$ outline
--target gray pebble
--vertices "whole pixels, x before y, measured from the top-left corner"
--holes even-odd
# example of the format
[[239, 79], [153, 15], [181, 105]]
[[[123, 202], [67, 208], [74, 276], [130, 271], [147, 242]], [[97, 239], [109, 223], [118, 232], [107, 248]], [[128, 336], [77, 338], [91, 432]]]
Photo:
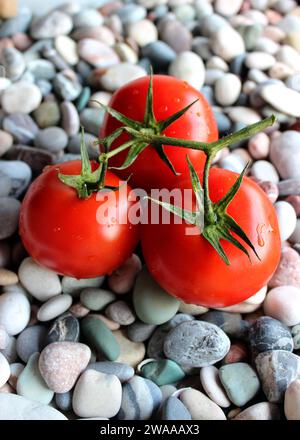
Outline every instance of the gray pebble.
[[103, 18], [99, 12], [97, 10], [93, 9], [82, 9], [84, 10], [80, 10], [77, 14], [73, 15], [73, 20], [74, 26], [75, 28], [86, 27], [96, 27], [101, 26], [103, 22]]
[[2, 51], [1, 58], [1, 65], [4, 67], [6, 75], [9, 78], [13, 81], [19, 80], [25, 70], [26, 66], [24, 58], [21, 52], [14, 48], [6, 48]]
[[12, 189], [10, 194], [14, 197], [19, 197], [25, 190], [28, 186], [31, 180], [32, 174], [31, 168], [24, 162], [19, 160], [17, 161], [12, 161], [0, 160], [0, 172], [5, 174], [11, 178], [12, 185]]
[[283, 324], [279, 321], [268, 316], [262, 316], [255, 321], [252, 325], [249, 330], [249, 339], [251, 347], [257, 352], [264, 352], [270, 350], [280, 350], [293, 351], [293, 339], [290, 331], [288, 327]]
[[128, 4], [119, 8], [115, 11], [116, 15], [120, 18], [123, 24], [126, 25], [132, 23], [134, 23], [143, 19], [146, 17], [147, 13], [146, 9], [142, 6], [137, 5], [133, 4]]
[[14, 138], [16, 142], [23, 144], [31, 143], [34, 139], [38, 131], [38, 127], [33, 120], [28, 114], [20, 113], [13, 113], [13, 114], [6, 116], [3, 121], [3, 127], [7, 132], [11, 133]]
[[[7, 197], [9, 194], [12, 188], [12, 185], [11, 178], [2, 172], [0, 172], [0, 198], [3, 197]], [[3, 266], [5, 266], [4, 264]], [[2, 268], [2, 265], [1, 266]]]
[[294, 349], [299, 350], [300, 348], [300, 324], [296, 324], [298, 325], [293, 326], [291, 330], [291, 332], [293, 337]]
[[190, 414], [188, 410], [185, 406], [177, 397], [171, 396], [164, 402], [160, 411], [161, 414], [160, 419], [163, 420], [192, 420], [191, 414]]
[[80, 114], [80, 120], [81, 124], [85, 129], [87, 132], [91, 133], [96, 136], [98, 136], [100, 128], [103, 122], [105, 112], [101, 109], [91, 108], [85, 108]]
[[107, 317], [115, 322], [119, 323], [120, 325], [125, 326], [132, 324], [135, 320], [135, 316], [133, 312], [126, 302], [121, 300], [112, 303], [106, 308], [105, 313]]
[[147, 354], [149, 358], [159, 359], [164, 358], [165, 358], [164, 349], [164, 341], [166, 337], [169, 332], [169, 329], [159, 325], [153, 333], [149, 341], [147, 348]]
[[[169, 358], [181, 365], [189, 367], [201, 367], [214, 364], [224, 358], [230, 347], [230, 341], [226, 334], [218, 327], [216, 325], [201, 321], [194, 321], [186, 321], [182, 323], [169, 332], [164, 341], [164, 352], [167, 358]], [[196, 346], [198, 350], [194, 350]]]
[[[97, 158], [99, 155], [99, 149], [97, 145], [95, 147], [94, 142], [95, 142], [99, 141], [97, 137], [89, 133], [84, 132], [84, 136], [85, 142], [90, 158], [93, 159]], [[78, 133], [70, 138], [67, 148], [70, 153], [75, 154], [80, 154], [81, 134], [82, 133]]]
[[184, 313], [178, 313], [172, 318], [168, 321], [162, 325], [162, 328], [168, 330], [170, 330], [176, 327], [180, 324], [184, 322], [191, 321], [195, 319], [194, 316]]
[[224, 114], [218, 111], [215, 111], [214, 114], [218, 127], [219, 133], [222, 135], [228, 134], [231, 130], [232, 123], [231, 122], [229, 118]]
[[116, 362], [103, 361], [101, 362], [96, 362], [90, 363], [87, 367], [87, 369], [92, 369], [105, 374], [111, 374], [117, 376], [122, 383], [127, 381], [131, 379], [134, 375], [134, 368], [129, 365], [124, 363]]
[[55, 319], [55, 320], [50, 327], [47, 334], [47, 344], [55, 342], [60, 342], [64, 341], [77, 342], [79, 341], [80, 329], [79, 322], [77, 318], [71, 314], [67, 313], [62, 315]]
[[32, 16], [32, 14], [29, 8], [21, 7], [18, 12], [18, 15], [9, 19], [5, 20], [2, 21], [0, 25], [0, 38], [9, 37], [10, 37], [17, 33], [21, 32], [25, 32], [29, 26]]
[[27, 66], [28, 70], [32, 73], [36, 80], [37, 79], [52, 80], [55, 76], [56, 75], [56, 71], [54, 65], [50, 61], [43, 59], [37, 59], [29, 62]]
[[16, 338], [10, 335], [8, 343], [5, 349], [0, 350], [0, 351], [7, 360], [9, 364], [16, 362], [18, 355], [17, 356], [16, 343]]
[[72, 391], [68, 391], [70, 392], [60, 393], [56, 393], [55, 396], [55, 402], [59, 410], [60, 409], [62, 411], [71, 411], [72, 409]]
[[140, 321], [135, 321], [135, 322], [128, 326], [127, 329], [127, 335], [130, 340], [134, 342], [143, 342], [149, 339], [150, 337], [153, 333], [156, 327], [156, 325], [146, 324]]
[[114, 301], [116, 297], [115, 294], [108, 290], [101, 289], [97, 288], [83, 288], [80, 295], [80, 300], [83, 305], [87, 308], [94, 311], [99, 311], [106, 307], [109, 304]]
[[161, 70], [166, 70], [171, 62], [176, 58], [176, 52], [172, 48], [162, 41], [157, 41], [142, 47], [142, 56], [149, 59], [153, 65], [154, 69]]
[[57, 10], [53, 10], [49, 12], [49, 13], [39, 17], [32, 21], [30, 29], [30, 33], [33, 38], [37, 40], [47, 38], [53, 38], [60, 35], [64, 35], [69, 34], [73, 26], [71, 17], [67, 14]]
[[18, 227], [19, 216], [20, 206], [20, 202], [14, 198], [8, 197], [2, 197], [0, 200], [0, 222], [1, 226], [0, 233], [0, 239], [4, 239], [9, 237], [13, 235], [16, 231]]
[[34, 142], [37, 147], [43, 149], [47, 150], [53, 153], [58, 153], [66, 147], [68, 143], [68, 136], [62, 128], [58, 127], [47, 127], [47, 128], [40, 130], [37, 135]]
[[51, 82], [48, 81], [43, 79], [39, 79], [34, 83], [37, 85], [41, 92], [43, 96], [44, 97], [48, 95], [52, 90], [52, 86]]
[[72, 102], [67, 101], [63, 101], [61, 105], [62, 122], [62, 126], [68, 136], [73, 136], [77, 134], [79, 130], [80, 126], [80, 122], [79, 117], [77, 110], [75, 106]]
[[23, 330], [17, 338], [16, 349], [19, 357], [23, 362], [27, 363], [28, 360], [33, 353], [40, 352], [42, 351], [46, 344], [46, 338], [47, 330], [45, 326], [39, 325], [34, 325]]
[[62, 73], [58, 73], [55, 78], [53, 83], [55, 91], [58, 93], [61, 98], [69, 101], [73, 101], [80, 95], [82, 88], [81, 84], [77, 81], [69, 78], [64, 74]]
[[228, 336], [236, 338], [245, 338], [248, 332], [249, 324], [247, 321], [242, 320], [241, 314], [237, 313], [232, 313], [215, 310], [210, 310], [210, 311], [200, 316], [200, 320], [208, 322], [214, 324], [222, 329]]

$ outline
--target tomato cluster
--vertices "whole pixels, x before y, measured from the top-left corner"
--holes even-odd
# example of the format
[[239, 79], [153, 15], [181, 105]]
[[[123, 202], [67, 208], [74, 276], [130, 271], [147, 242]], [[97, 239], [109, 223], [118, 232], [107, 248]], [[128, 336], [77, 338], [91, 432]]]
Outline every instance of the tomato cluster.
[[[276, 268], [280, 257], [280, 239], [276, 215], [271, 203], [263, 191], [251, 180], [245, 177], [229, 206], [227, 212], [248, 238], [242, 252], [237, 238], [243, 236], [235, 227], [228, 240], [216, 223], [216, 229], [221, 235], [217, 244], [212, 246], [214, 237], [203, 234], [186, 234], [186, 222], [177, 223], [172, 213], [170, 224], [132, 224], [126, 220], [133, 203], [128, 185], [125, 190], [119, 183], [131, 175], [131, 187], [145, 189], [178, 188], [181, 192], [192, 187], [189, 167], [186, 159], [187, 153], [200, 180], [203, 181], [203, 173], [206, 156], [203, 151], [168, 145], [160, 149], [144, 144], [140, 153], [127, 169], [121, 169], [129, 151], [121, 148], [120, 153], [112, 156], [108, 164], [115, 172], [106, 171], [101, 191], [114, 191], [114, 196], [106, 207], [110, 209], [105, 222], [100, 222], [97, 214], [104, 202], [97, 192], [91, 190], [95, 182], [91, 176], [82, 172], [82, 186], [87, 194], [87, 198], [79, 198], [76, 185], [67, 185], [58, 177], [80, 175], [81, 161], [68, 162], [55, 166], [47, 167], [31, 186], [23, 201], [20, 220], [20, 233], [26, 249], [37, 262], [61, 274], [81, 278], [88, 278], [110, 273], [123, 263], [133, 251], [140, 239], [145, 261], [150, 273], [167, 292], [187, 302], [212, 307], [223, 307], [242, 301], [255, 293], [268, 282]], [[157, 123], [148, 117], [148, 126], [140, 132], [193, 141], [212, 142], [217, 140], [218, 133], [212, 110], [202, 94], [184, 82], [175, 78], [155, 74], [153, 78], [153, 95], [150, 109]], [[150, 77], [143, 77], [124, 86], [114, 94], [110, 106], [131, 120], [140, 122], [145, 121], [145, 103], [148, 97]], [[235, 173], [212, 167], [209, 176], [209, 189], [212, 203], [221, 201], [239, 177]], [[109, 136], [122, 126], [122, 122], [110, 114], [106, 114], [100, 138]], [[157, 132], [158, 123], [167, 119], [195, 100], [198, 100], [161, 133]], [[125, 129], [110, 145], [110, 151], [116, 151], [131, 138]], [[219, 245], [229, 259], [229, 266], [216, 250]], [[102, 165], [91, 161], [91, 171], [95, 172]], [[192, 208], [196, 210], [196, 199], [194, 195]], [[178, 174], [173, 173], [168, 160]]]

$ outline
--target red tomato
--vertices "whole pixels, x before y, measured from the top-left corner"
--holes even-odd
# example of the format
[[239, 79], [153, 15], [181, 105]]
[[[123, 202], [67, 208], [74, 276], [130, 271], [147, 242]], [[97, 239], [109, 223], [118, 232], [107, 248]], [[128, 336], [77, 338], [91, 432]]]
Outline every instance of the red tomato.
[[[121, 265], [131, 254], [138, 242], [138, 226], [132, 225], [126, 222], [127, 214], [131, 204], [129, 200], [127, 191], [115, 191], [116, 200], [110, 204], [119, 209], [119, 218], [114, 210], [109, 214], [105, 224], [101, 223], [99, 208], [103, 208], [105, 200], [99, 200], [96, 192], [86, 199], [79, 199], [76, 190], [62, 183], [57, 176], [59, 172], [66, 174], [80, 174], [81, 166], [81, 161], [72, 161], [58, 165], [47, 167], [41, 175], [36, 179], [27, 192], [22, 205], [20, 217], [20, 234], [25, 247], [31, 256], [42, 265], [60, 274], [80, 278], [91, 278], [109, 273]], [[119, 178], [109, 171], [106, 176], [106, 185], [119, 186]], [[92, 169], [96, 170], [97, 164], [92, 161]]]
[[[243, 229], [255, 247], [260, 259], [256, 257], [251, 249], [245, 244], [251, 258], [251, 263], [245, 254], [231, 243], [221, 240], [221, 244], [230, 261], [230, 266], [226, 265], [216, 251], [202, 235], [186, 235], [187, 223], [175, 224], [171, 215], [171, 224], [148, 224], [142, 226], [142, 249], [148, 269], [157, 282], [169, 293], [188, 303], [198, 304], [209, 307], [220, 308], [241, 302], [251, 296], [268, 283], [279, 262], [281, 245], [278, 225], [275, 210], [265, 194], [251, 179], [244, 178], [241, 187], [226, 210]], [[212, 169], [209, 180], [211, 197], [213, 202], [220, 200], [233, 184], [237, 177], [235, 173], [220, 169]], [[186, 181], [179, 185], [181, 189], [190, 187], [190, 183]]]
[[[173, 77], [161, 75], [153, 75], [153, 110], [157, 121], [164, 120], [197, 99], [199, 100], [182, 116], [167, 128], [163, 133], [167, 136], [206, 142], [211, 142], [218, 139], [218, 131], [211, 107], [201, 93], [183, 81]], [[148, 190], [152, 188], [173, 188], [177, 179], [169, 168], [159, 157], [153, 147], [147, 147], [130, 167], [124, 170], [114, 171], [124, 180], [131, 174], [130, 185], [141, 188]], [[127, 84], [115, 92], [109, 105], [130, 118], [142, 122], [144, 117], [146, 99], [150, 78], [146, 76]], [[186, 159], [187, 149], [179, 147], [165, 146], [165, 151], [176, 170], [183, 177], [189, 174]], [[106, 114], [100, 135], [100, 138], [106, 137], [122, 125], [118, 120]], [[205, 158], [204, 152], [189, 149], [189, 156], [196, 170], [202, 171]], [[127, 155], [128, 149], [110, 160], [110, 166], [121, 167]], [[112, 149], [118, 147], [129, 139], [126, 134], [122, 134], [112, 145]]]

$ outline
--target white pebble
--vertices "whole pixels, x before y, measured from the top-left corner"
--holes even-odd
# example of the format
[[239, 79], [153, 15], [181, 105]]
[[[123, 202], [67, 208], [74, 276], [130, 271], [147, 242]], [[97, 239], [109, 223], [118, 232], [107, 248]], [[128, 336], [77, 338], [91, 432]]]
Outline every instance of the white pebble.
[[245, 51], [245, 45], [243, 40], [240, 34], [231, 27], [229, 26], [224, 26], [217, 30], [213, 37], [212, 36], [211, 46], [215, 54], [222, 58], [226, 61], [230, 61], [234, 58], [244, 53]]
[[248, 148], [249, 152], [254, 159], [262, 159], [267, 157], [269, 153], [270, 147], [270, 139], [266, 133], [262, 132], [260, 132], [251, 138], [248, 143]]
[[9, 114], [19, 112], [27, 114], [30, 113], [37, 108], [40, 104], [42, 100], [42, 95], [40, 89], [34, 84], [24, 81], [19, 81], [14, 83], [9, 87], [4, 90], [1, 97], [1, 104], [4, 111]]
[[6, 331], [10, 335], [15, 335], [21, 332], [25, 328], [29, 321], [30, 317], [30, 304], [28, 300], [24, 294], [18, 293], [5, 293], [0, 296], [0, 324], [3, 325]]
[[277, 319], [283, 323], [288, 326], [293, 326], [300, 323], [300, 289], [296, 287], [292, 286], [282, 286], [273, 288], [269, 291], [264, 302], [264, 313], [268, 316], [270, 316]]
[[249, 125], [260, 121], [261, 120], [261, 116], [254, 110], [250, 108], [246, 107], [238, 106], [234, 106], [236, 107], [231, 107], [227, 109], [227, 113], [231, 120], [235, 122], [240, 122], [246, 125]]
[[205, 75], [205, 68], [204, 64], [202, 60], [198, 55], [193, 52], [185, 51], [186, 52], [181, 52], [171, 64], [169, 68], [169, 74], [178, 78], [185, 81], [198, 90], [200, 90], [204, 83]]
[[146, 71], [142, 67], [129, 63], [125, 62], [111, 67], [107, 69], [101, 78], [101, 84], [104, 89], [108, 91], [115, 91], [127, 83], [141, 77], [146, 76]]
[[210, 366], [204, 367], [200, 369], [200, 380], [203, 387], [208, 397], [218, 405], [225, 408], [230, 407], [231, 403], [227, 397], [226, 393], [223, 388], [219, 378], [218, 369], [214, 366]]
[[65, 35], [61, 35], [55, 38], [55, 47], [57, 51], [64, 59], [68, 64], [72, 65], [72, 66], [77, 64], [79, 60], [79, 58], [77, 50], [77, 45], [75, 41], [69, 37]]
[[233, 104], [238, 98], [240, 94], [241, 90], [241, 81], [238, 76], [231, 73], [227, 73], [224, 75], [215, 82], [215, 97], [217, 102], [221, 105], [225, 107]]
[[286, 64], [292, 68], [296, 71], [300, 71], [300, 55], [297, 51], [297, 50], [292, 47], [288, 45], [284, 45], [283, 44], [276, 54], [276, 59]]
[[280, 175], [283, 179], [300, 178], [300, 133], [296, 131], [292, 130], [288, 130], [280, 134], [279, 132], [277, 137], [272, 137], [271, 141], [270, 150], [270, 157], [273, 164], [274, 164]]
[[279, 181], [279, 177], [275, 167], [269, 161], [263, 160], [258, 160], [252, 165], [251, 172], [252, 176], [253, 176], [259, 180], [264, 181], [268, 181], [276, 183], [280, 182]]
[[276, 211], [279, 226], [280, 234], [282, 242], [286, 240], [291, 236], [294, 231], [296, 227], [297, 218], [295, 210], [291, 204], [285, 201], [276, 202], [274, 206]]
[[48, 321], [53, 319], [62, 314], [69, 309], [72, 304], [72, 296], [67, 294], [62, 294], [54, 297], [50, 299], [41, 306], [38, 312], [37, 317], [39, 321]]
[[258, 52], [253, 52], [248, 54], [246, 57], [245, 62], [246, 66], [250, 69], [252, 68], [262, 70], [262, 71], [266, 70], [270, 68], [274, 65], [276, 61], [274, 57], [271, 55], [267, 53], [263, 52], [260, 52], [256, 51]]
[[128, 27], [128, 36], [131, 38], [141, 47], [154, 42], [158, 40], [158, 34], [156, 26], [149, 20], [145, 19], [134, 23], [131, 23]]
[[238, 13], [242, 5], [243, 1], [244, 0], [216, 0], [215, 3], [215, 11], [220, 14], [226, 17], [232, 16]]
[[237, 173], [241, 173], [244, 169], [244, 165], [241, 159], [237, 154], [236, 156], [233, 152], [219, 161], [219, 164], [221, 168], [229, 170]]
[[228, 65], [221, 57], [217, 56], [212, 56], [207, 62], [206, 64], [206, 68], [209, 69], [215, 69], [220, 70], [224, 72], [228, 72], [229, 68]]
[[275, 109], [288, 115], [296, 117], [300, 117], [300, 93], [296, 91], [277, 83], [270, 83], [261, 88], [261, 96], [267, 103], [272, 105]]
[[0, 355], [0, 388], [7, 383], [8, 380], [10, 376], [10, 369], [9, 364], [7, 360], [1, 352]]

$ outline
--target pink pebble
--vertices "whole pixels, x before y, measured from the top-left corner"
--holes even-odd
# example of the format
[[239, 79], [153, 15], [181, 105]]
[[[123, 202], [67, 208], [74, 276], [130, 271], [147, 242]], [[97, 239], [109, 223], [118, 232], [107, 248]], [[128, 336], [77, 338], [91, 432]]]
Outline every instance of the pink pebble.
[[122, 266], [112, 273], [108, 280], [108, 285], [112, 291], [118, 294], [124, 294], [128, 292], [133, 288], [135, 280], [137, 275], [140, 271], [142, 267], [141, 262], [138, 256], [133, 253]]
[[280, 286], [289, 285], [294, 286], [300, 288], [300, 256], [297, 251], [289, 247], [285, 247], [282, 249], [281, 258], [279, 264], [273, 276], [268, 284], [271, 288]]
[[289, 285], [285, 285], [270, 290], [264, 302], [264, 310], [265, 314], [279, 320], [284, 324], [288, 326], [293, 326], [300, 323], [300, 289], [296, 287]]
[[261, 132], [252, 137], [249, 141], [248, 146], [248, 150], [251, 156], [255, 159], [263, 159], [267, 157], [269, 153], [270, 147], [270, 140], [267, 134], [263, 132]]
[[78, 304], [73, 304], [70, 308], [70, 312], [77, 318], [82, 318], [86, 316], [90, 311], [88, 308], [84, 307], [81, 303], [76, 303]]
[[263, 181], [265, 182], [260, 182], [259, 185], [267, 195], [269, 199], [272, 203], [275, 203], [278, 198], [279, 194], [279, 190], [277, 184], [273, 182], [267, 181]]
[[285, 200], [293, 206], [298, 217], [300, 214], [300, 195], [289, 195]]
[[17, 50], [22, 51], [22, 52], [26, 50], [32, 45], [32, 41], [30, 37], [27, 34], [23, 33], [15, 33], [12, 37], [13, 42]]

